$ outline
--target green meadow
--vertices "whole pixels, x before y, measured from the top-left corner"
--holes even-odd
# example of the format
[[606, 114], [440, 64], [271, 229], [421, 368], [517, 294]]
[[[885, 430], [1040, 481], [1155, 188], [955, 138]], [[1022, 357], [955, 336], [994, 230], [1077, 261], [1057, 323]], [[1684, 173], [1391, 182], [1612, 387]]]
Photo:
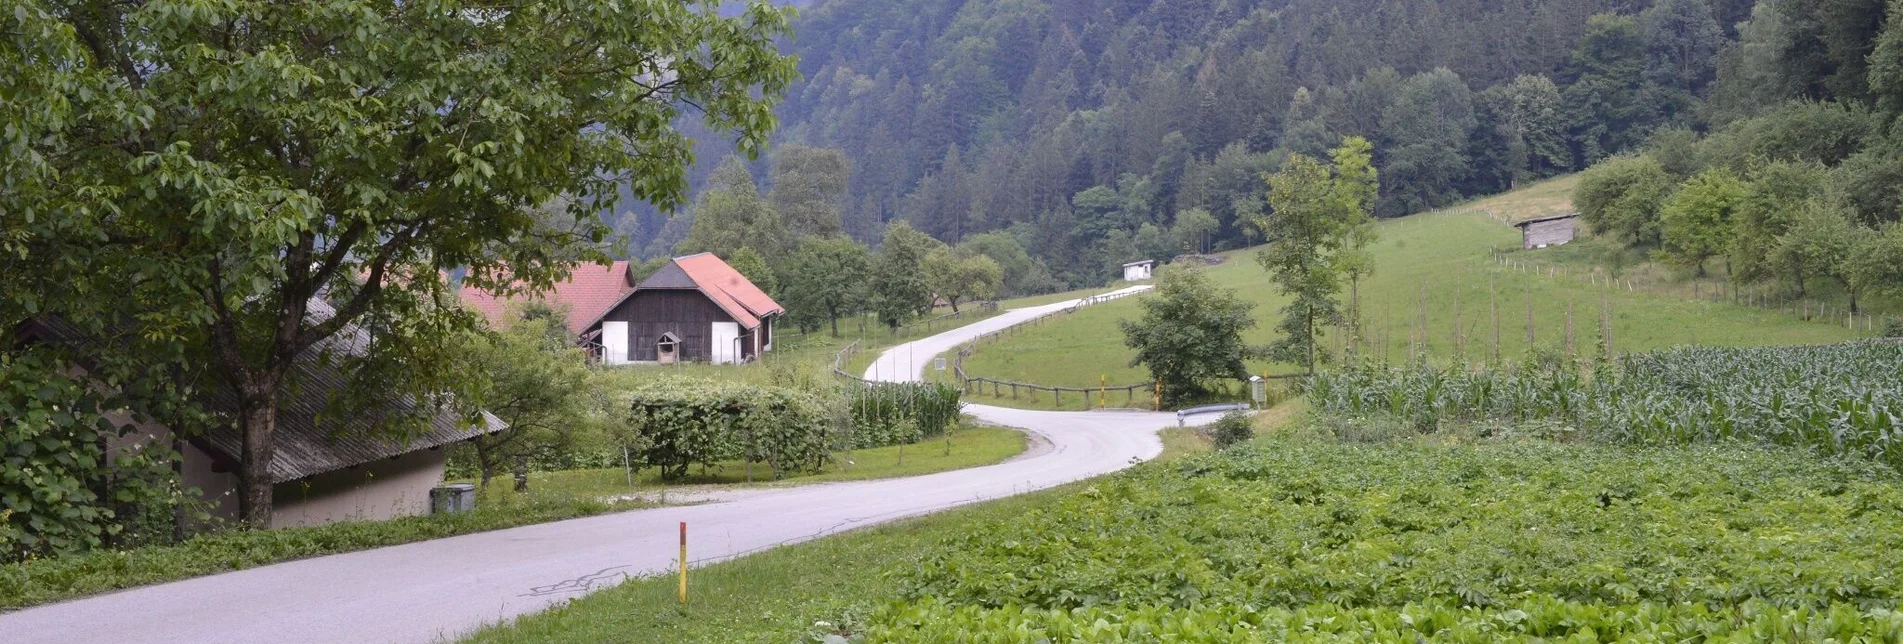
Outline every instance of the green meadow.
[[[1597, 350], [1602, 306], [1615, 354], [1686, 345], [1749, 346], [1832, 343], [1866, 335], [1866, 331], [1777, 311], [1688, 296], [1690, 288], [1662, 278], [1647, 288], [1609, 285], [1610, 267], [1591, 264], [1569, 246], [1520, 251], [1518, 230], [1502, 222], [1567, 211], [1575, 178], [1565, 177], [1443, 211], [1379, 222], [1375, 272], [1356, 289], [1361, 330], [1354, 350], [1378, 360], [1407, 361], [1419, 351], [1438, 361], [1484, 362], [1494, 357], [1496, 336], [1500, 359], [1514, 362], [1542, 352], [1565, 354], [1570, 344], [1573, 354], [1589, 358]], [[1118, 322], [1139, 315], [1138, 297], [1090, 307], [984, 345], [964, 364], [969, 375], [1072, 387], [1139, 383], [1148, 380], [1146, 371], [1128, 364], [1133, 353], [1123, 344]], [[1287, 298], [1277, 293], [1250, 249], [1225, 253], [1225, 263], [1205, 269], [1215, 282], [1253, 303], [1258, 324], [1245, 339], [1263, 345], [1277, 337], [1273, 329]], [[1323, 339], [1327, 352], [1339, 356], [1347, 350], [1347, 332], [1335, 328]], [[1297, 371], [1292, 364], [1251, 363], [1251, 372], [1277, 374]], [[1623, 270], [1658, 270], [1647, 262]], [[989, 395], [974, 400], [996, 402]]]

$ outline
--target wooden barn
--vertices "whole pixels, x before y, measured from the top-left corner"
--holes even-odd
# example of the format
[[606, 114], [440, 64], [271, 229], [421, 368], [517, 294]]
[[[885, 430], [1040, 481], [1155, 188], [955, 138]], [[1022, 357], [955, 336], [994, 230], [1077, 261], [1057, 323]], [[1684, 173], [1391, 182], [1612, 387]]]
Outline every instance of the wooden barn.
[[1571, 242], [1575, 235], [1575, 228], [1578, 217], [1576, 213], [1542, 217], [1520, 221], [1512, 224], [1522, 232], [1524, 249], [1533, 249], [1561, 245]]
[[673, 259], [579, 329], [583, 344], [597, 349], [604, 364], [703, 362], [726, 365], [750, 361], [771, 350], [774, 321], [785, 313], [781, 306], [732, 267], [713, 254], [705, 253]]

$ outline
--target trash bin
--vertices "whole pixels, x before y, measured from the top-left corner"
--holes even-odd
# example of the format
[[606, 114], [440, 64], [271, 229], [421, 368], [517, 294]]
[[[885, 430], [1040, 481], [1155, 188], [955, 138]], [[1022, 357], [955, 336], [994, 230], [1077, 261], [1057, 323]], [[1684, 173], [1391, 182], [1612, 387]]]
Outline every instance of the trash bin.
[[431, 514], [450, 514], [466, 512], [473, 509], [475, 500], [475, 485], [466, 483], [460, 483], [441, 486], [431, 489]]

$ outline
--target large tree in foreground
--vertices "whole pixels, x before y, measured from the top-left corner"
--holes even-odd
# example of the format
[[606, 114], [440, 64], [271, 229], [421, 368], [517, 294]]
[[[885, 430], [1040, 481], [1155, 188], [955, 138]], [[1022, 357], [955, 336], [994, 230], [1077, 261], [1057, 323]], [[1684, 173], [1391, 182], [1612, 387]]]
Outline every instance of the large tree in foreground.
[[240, 514], [250, 526], [269, 524], [277, 407], [296, 382], [294, 364], [354, 323], [373, 331], [363, 360], [337, 355], [357, 375], [405, 374], [419, 396], [451, 383], [417, 366], [442, 356], [442, 341], [474, 320], [451, 306], [447, 270], [465, 268], [467, 283], [496, 291], [545, 288], [583, 260], [596, 259], [605, 229], [595, 217], [626, 195], [671, 209], [682, 199], [691, 144], [673, 125], [689, 105], [715, 129], [736, 130], [741, 150], [756, 154], [775, 121], [770, 111], [796, 71], [772, 43], [787, 32], [787, 14], [759, 1], [735, 17], [721, 17], [716, 2], [541, 2], [195, 1], [69, 2], [0, 0], [0, 95], [6, 153], [0, 205], [14, 270], [42, 272], [44, 290], [77, 264], [85, 285], [130, 284], [88, 294], [95, 301], [133, 292], [165, 306], [163, 319], [145, 315], [140, 303], [46, 311], [70, 316], [123, 314], [113, 324], [149, 325], [203, 348], [211, 381], [238, 401]]
[[1118, 322], [1125, 336], [1125, 344], [1137, 351], [1130, 366], [1146, 366], [1161, 389], [1162, 402], [1174, 406], [1208, 394], [1211, 382], [1248, 377], [1245, 361], [1259, 352], [1243, 342], [1241, 333], [1257, 324], [1250, 313], [1255, 304], [1239, 299], [1234, 293], [1215, 286], [1207, 276], [1191, 268], [1171, 267], [1164, 269], [1153, 296], [1141, 299], [1142, 314], [1136, 321], [1124, 320]]

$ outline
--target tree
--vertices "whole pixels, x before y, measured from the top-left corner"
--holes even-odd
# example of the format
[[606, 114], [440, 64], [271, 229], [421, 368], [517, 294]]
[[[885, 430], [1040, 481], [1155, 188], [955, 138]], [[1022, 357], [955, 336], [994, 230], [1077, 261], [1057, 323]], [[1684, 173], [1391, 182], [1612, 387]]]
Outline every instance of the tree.
[[851, 164], [842, 150], [791, 144], [778, 148], [773, 155], [769, 200], [773, 208], [795, 238], [817, 235], [826, 236], [842, 234], [842, 218], [852, 170]]
[[1353, 136], [1335, 151], [1336, 168], [1302, 155], [1292, 155], [1275, 174], [1268, 176], [1272, 211], [1258, 224], [1271, 241], [1256, 257], [1270, 274], [1280, 293], [1294, 297], [1282, 310], [1284, 318], [1277, 328], [1282, 334], [1269, 348], [1269, 357], [1315, 368], [1319, 359], [1317, 347], [1321, 328], [1340, 319], [1339, 293], [1343, 276], [1365, 269], [1357, 245], [1364, 245], [1371, 235], [1357, 229], [1367, 227], [1372, 198], [1378, 188], [1369, 157], [1370, 143]]
[[1646, 77], [1648, 81], [1673, 93], [1679, 101], [1687, 103], [1712, 80], [1715, 69], [1715, 55], [1724, 43], [1723, 33], [1708, 4], [1702, 0], [1660, 0], [1640, 13], [1638, 20], [1645, 42], [1647, 56]]
[[830, 323], [833, 336], [838, 337], [838, 319], [844, 315], [857, 312], [864, 306], [867, 294], [866, 283], [871, 278], [872, 256], [866, 248], [845, 237], [809, 237], [802, 240], [799, 248], [788, 260], [782, 273], [784, 277], [784, 293], [790, 314], [803, 328], [816, 329], [820, 320]]
[[1167, 262], [1180, 252], [1182, 248], [1172, 237], [1155, 224], [1145, 222], [1137, 231], [1133, 238], [1133, 242], [1137, 249], [1140, 258], [1152, 259], [1161, 262]]
[[1701, 172], [1685, 183], [1664, 202], [1660, 215], [1664, 252], [1669, 261], [1694, 271], [1700, 278], [1706, 274], [1704, 263], [1710, 258], [1725, 255], [1730, 249], [1736, 229], [1734, 223], [1737, 213], [1749, 197], [1748, 186], [1727, 169], [1715, 168]]
[[715, 172], [708, 187], [694, 208], [692, 225], [686, 238], [674, 251], [680, 254], [707, 252], [722, 257], [730, 257], [742, 247], [749, 247], [766, 257], [778, 259], [788, 249], [790, 237], [785, 223], [765, 198], [761, 196], [746, 164], [740, 157], [730, 155]]
[[1887, 12], [1886, 22], [1868, 60], [1869, 68], [1868, 78], [1871, 91], [1882, 108], [1890, 114], [1903, 113], [1903, 0], [1891, 0]]
[[1566, 80], [1571, 80], [1562, 95], [1574, 156], [1574, 167], [1583, 167], [1611, 155], [1634, 148], [1641, 142], [1657, 118], [1652, 102], [1647, 99], [1645, 42], [1638, 24], [1632, 17], [1613, 14], [1599, 14], [1591, 17], [1568, 66]]
[[457, 400], [472, 413], [487, 410], [508, 425], [507, 429], [470, 439], [483, 487], [487, 486], [501, 467], [510, 465], [517, 473], [517, 492], [525, 489], [529, 461], [538, 455], [561, 451], [581, 440], [595, 424], [602, 403], [597, 398], [586, 356], [566, 337], [560, 314], [541, 307], [541, 312], [526, 309], [517, 313], [518, 319], [498, 331], [472, 335], [465, 367], [478, 376], [476, 385]]
[[[1903, 223], [1889, 223], [1879, 233], [1864, 229], [1846, 259], [1847, 285], [1853, 294], [1859, 293], [1886, 294], [1894, 297], [1903, 293]], [[1852, 310], [1856, 311], [1854, 300]]]
[[1561, 93], [1557, 85], [1547, 77], [1536, 75], [1520, 75], [1504, 88], [1508, 100], [1507, 118], [1518, 158], [1523, 161], [1516, 170], [1525, 178], [1542, 178], [1570, 170], [1572, 166], [1572, 155], [1566, 144], [1566, 132], [1563, 118]]
[[[730, 18], [684, 3], [524, 5], [505, 10], [486, 3], [265, 3], [91, 3], [55, 11], [17, 0], [7, 4], [5, 95], [26, 104], [3, 112], [7, 134], [8, 159], [26, 159], [31, 173], [59, 180], [12, 184], [0, 194], [0, 215], [32, 232], [21, 268], [52, 280], [63, 262], [82, 261], [104, 281], [132, 286], [88, 292], [99, 300], [136, 292], [147, 301], [118, 299], [115, 311], [162, 309], [177, 316], [111, 319], [193, 345], [238, 405], [240, 516], [251, 527], [270, 523], [277, 407], [301, 377], [294, 366], [352, 324], [376, 330], [362, 356], [331, 355], [360, 380], [346, 404], [377, 396], [435, 400], [456, 381], [429, 361], [445, 359], [453, 328], [473, 328], [473, 315], [431, 302], [454, 296], [443, 274], [463, 267], [469, 284], [493, 291], [544, 290], [580, 261], [605, 259], [595, 246], [608, 232], [597, 216], [625, 197], [671, 208], [683, 199], [690, 146], [681, 132], [665, 126], [693, 105], [715, 129], [735, 129], [742, 152], [757, 153], [773, 123], [772, 109], [797, 70], [774, 46], [787, 29], [787, 12], [759, 3]], [[84, 310], [45, 311], [98, 321]], [[560, 218], [537, 216], [545, 205], [560, 210]], [[61, 259], [39, 253], [57, 247]]]
[[1748, 196], [1735, 213], [1733, 223], [1735, 231], [1728, 261], [1736, 279], [1746, 282], [1758, 282], [1777, 277], [1789, 277], [1794, 281], [1800, 294], [1805, 291], [1805, 281], [1815, 263], [1807, 261], [1795, 261], [1779, 248], [1785, 244], [1779, 239], [1789, 232], [1801, 213], [1817, 206], [1814, 202], [1828, 183], [1828, 169], [1816, 162], [1802, 163], [1780, 161], [1767, 163], [1751, 170]]
[[1171, 233], [1182, 246], [1198, 253], [1209, 253], [1210, 239], [1221, 225], [1208, 210], [1201, 208], [1193, 208], [1180, 212]]
[[1469, 160], [1464, 152], [1471, 134], [1477, 126], [1470, 92], [1460, 77], [1449, 70], [1444, 68], [1412, 77], [1403, 85], [1395, 100], [1382, 115], [1382, 137], [1391, 143], [1382, 173], [1387, 178], [1384, 216], [1395, 216], [1422, 211], [1450, 204], [1460, 197], [1459, 185], [1469, 175]]
[[878, 258], [874, 263], [870, 286], [871, 306], [880, 321], [894, 331], [907, 320], [931, 310], [933, 303], [933, 295], [930, 284], [926, 281], [924, 269], [925, 258], [934, 250], [944, 244], [920, 232], [901, 220], [888, 224]]
[[1801, 288], [1808, 277], [1831, 278], [1844, 286], [1849, 296], [1851, 310], [1856, 312], [1860, 282], [1853, 280], [1850, 260], [1853, 252], [1859, 248], [1859, 239], [1875, 237], [1875, 232], [1855, 226], [1842, 208], [1815, 200], [1805, 205], [1789, 225], [1788, 230], [1777, 238], [1774, 252], [1778, 261], [1797, 281]]
[[1250, 313], [1255, 304], [1236, 297], [1232, 292], [1217, 287], [1203, 274], [1191, 268], [1171, 267], [1163, 271], [1154, 295], [1140, 299], [1142, 312], [1137, 320], [1119, 320], [1127, 345], [1136, 351], [1130, 366], [1146, 366], [1161, 387], [1162, 403], [1173, 406], [1190, 402], [1208, 394], [1210, 381], [1248, 377], [1245, 360], [1261, 353], [1244, 343], [1241, 334], [1257, 324]]
[[1663, 202], [1676, 185], [1673, 179], [1657, 161], [1645, 156], [1623, 156], [1609, 159], [1592, 167], [1584, 173], [1574, 193], [1573, 200], [1583, 219], [1597, 231], [1615, 236], [1628, 244], [1640, 246], [1657, 246], [1661, 238], [1659, 218]]
[[958, 303], [962, 300], [982, 300], [996, 296], [1002, 281], [1002, 268], [990, 258], [969, 250], [940, 246], [928, 253], [922, 266], [932, 293], [948, 302], [954, 312], [958, 311]]
[[998, 231], [970, 236], [959, 244], [960, 248], [988, 257], [1000, 266], [1001, 274], [1001, 288], [1005, 293], [1028, 294], [1029, 280], [1035, 267], [1035, 262], [1016, 238], [1008, 232]]

